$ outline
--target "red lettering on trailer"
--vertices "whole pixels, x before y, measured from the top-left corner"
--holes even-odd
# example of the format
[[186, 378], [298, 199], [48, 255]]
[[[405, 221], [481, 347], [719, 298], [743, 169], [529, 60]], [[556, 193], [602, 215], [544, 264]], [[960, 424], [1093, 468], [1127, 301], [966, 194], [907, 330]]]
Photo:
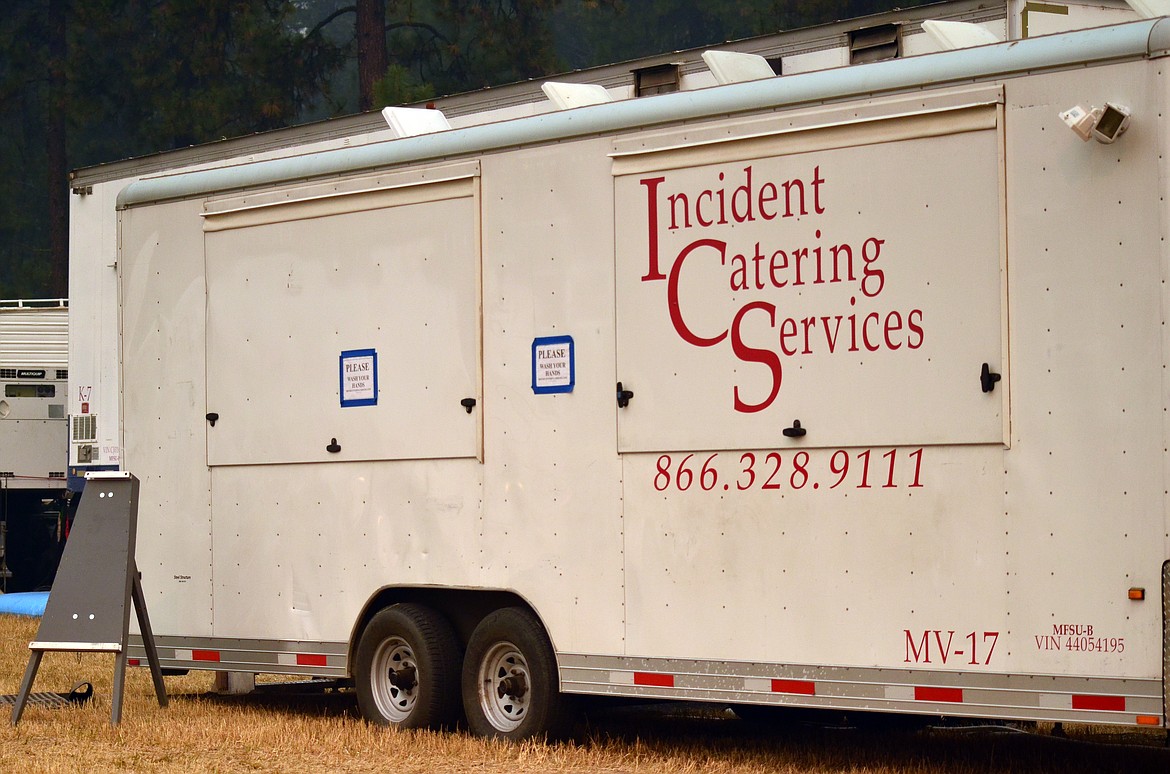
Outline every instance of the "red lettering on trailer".
[[648, 194], [648, 218], [649, 222], [648, 231], [649, 240], [648, 253], [648, 261], [649, 265], [647, 274], [642, 277], [642, 281], [662, 280], [666, 278], [659, 268], [659, 255], [657, 223], [658, 218], [657, 211], [657, 188], [666, 178], [661, 177], [641, 180], [641, 184], [646, 186]]
[[634, 672], [634, 684], [638, 686], [667, 687], [674, 688], [674, 676], [670, 674], [639, 672]]
[[220, 655], [219, 651], [211, 650], [192, 650], [192, 660], [198, 661], [220, 662]]
[[1077, 710], [1092, 710], [1124, 712], [1126, 708], [1126, 700], [1124, 696], [1075, 695], [1074, 695], [1072, 695], [1072, 709]]
[[[998, 631], [972, 631], [961, 636], [960, 640], [956, 642], [956, 630], [923, 630], [918, 638], [908, 629], [904, 629], [905, 653], [904, 663], [939, 663], [946, 664], [957, 656], [964, 657], [962, 663], [972, 666], [980, 666], [990, 664], [999, 636]], [[962, 649], [955, 646], [966, 643]]]
[[1102, 635], [1103, 630], [1090, 624], [1052, 624], [1052, 634], [1037, 634], [1033, 635], [1037, 651], [1064, 651], [1078, 653], [1120, 654], [1125, 652], [1125, 637], [1110, 637]]
[[871, 464], [874, 449], [852, 450], [841, 449], [788, 452], [772, 451], [764, 453], [743, 452], [735, 462], [733, 455], [709, 454], [704, 458], [693, 453], [682, 455], [663, 454], [657, 458], [652, 484], [657, 491], [684, 491], [693, 490], [724, 492], [755, 489], [779, 491], [826, 491], [842, 487], [846, 489], [865, 489], [924, 488], [922, 477], [923, 448], [908, 450], [891, 447], [879, 456], [882, 461]]
[[811, 696], [816, 695], [815, 688], [815, 683], [812, 681], [807, 681], [784, 679], [773, 679], [771, 688], [772, 692], [804, 695]]
[[963, 703], [963, 689], [959, 688], [950, 688], [926, 686], [916, 686], [914, 690], [914, 698], [918, 701], [958, 703]]
[[[754, 413], [768, 409], [778, 397], [783, 380], [783, 357], [823, 354], [913, 350], [923, 347], [925, 337], [922, 308], [886, 309], [866, 308], [866, 301], [876, 301], [887, 285], [881, 252], [888, 240], [875, 236], [837, 243], [816, 228], [813, 239], [795, 244], [766, 244], [755, 240], [737, 245], [718, 238], [698, 237], [681, 248], [673, 258], [661, 255], [661, 235], [780, 218], [817, 218], [828, 211], [821, 194], [828, 181], [817, 164], [808, 175], [756, 185], [751, 164], [731, 172], [718, 171], [718, 185], [700, 191], [668, 189], [665, 175], [638, 180], [645, 193], [647, 228], [647, 270], [640, 281], [667, 281], [666, 306], [674, 330], [681, 340], [697, 348], [714, 347], [729, 338], [733, 353], [740, 362], [758, 364], [770, 371], [770, 384], [760, 395], [744, 396], [739, 385], [733, 386], [732, 401], [735, 412]], [[696, 331], [689, 325], [680, 292], [681, 278], [692, 257], [722, 267], [727, 278], [727, 291], [739, 306], [728, 322], [712, 330]], [[776, 295], [802, 292], [793, 288], [843, 284], [854, 286], [847, 308], [827, 309], [828, 314], [786, 318], [779, 312], [787, 305], [775, 303]], [[760, 340], [758, 335], [748, 335], [762, 330], [769, 347], [748, 346], [747, 342]], [[741, 298], [744, 293], [769, 294], [768, 300]], [[784, 209], [768, 207], [780, 199], [783, 188]]]

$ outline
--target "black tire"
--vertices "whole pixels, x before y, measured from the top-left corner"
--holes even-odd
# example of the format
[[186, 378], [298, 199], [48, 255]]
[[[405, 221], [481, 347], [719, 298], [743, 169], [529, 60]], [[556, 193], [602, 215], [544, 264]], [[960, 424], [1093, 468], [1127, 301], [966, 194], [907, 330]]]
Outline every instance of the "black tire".
[[530, 612], [521, 608], [505, 608], [493, 612], [483, 619], [471, 636], [464, 659], [462, 685], [464, 711], [470, 731], [479, 736], [515, 741], [541, 737], [559, 738], [567, 732], [571, 717], [567, 699], [560, 693], [555, 655], [542, 626]]
[[403, 729], [452, 727], [458, 718], [460, 650], [458, 641], [450, 624], [440, 613], [422, 605], [403, 603], [386, 608], [376, 613], [362, 632], [356, 653], [355, 685], [360, 711], [369, 722]]

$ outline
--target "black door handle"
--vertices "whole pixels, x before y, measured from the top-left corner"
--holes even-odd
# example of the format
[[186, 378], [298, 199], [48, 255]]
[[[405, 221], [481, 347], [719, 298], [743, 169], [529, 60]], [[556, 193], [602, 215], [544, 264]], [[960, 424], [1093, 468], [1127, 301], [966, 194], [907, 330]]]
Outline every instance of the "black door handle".
[[616, 393], [617, 403], [620, 408], [624, 408], [628, 407], [630, 400], [634, 395], [633, 391], [623, 389], [623, 384], [619, 380], [616, 387], [617, 392]]
[[984, 362], [981, 369], [980, 380], [982, 391], [984, 393], [989, 393], [993, 391], [997, 382], [1001, 380], [1001, 374], [991, 371], [988, 363]]
[[807, 429], [802, 426], [799, 419], [795, 419], [791, 427], [785, 428], [782, 430], [782, 434], [787, 437], [794, 438], [802, 437], [807, 434]]

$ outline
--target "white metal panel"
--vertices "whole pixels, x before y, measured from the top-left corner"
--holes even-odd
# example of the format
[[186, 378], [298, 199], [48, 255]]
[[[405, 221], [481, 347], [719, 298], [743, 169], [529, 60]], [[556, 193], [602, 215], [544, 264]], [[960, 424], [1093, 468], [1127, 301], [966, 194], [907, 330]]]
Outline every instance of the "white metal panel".
[[[534, 605], [559, 650], [620, 651], [622, 646], [624, 533], [621, 500], [621, 469], [615, 447], [612, 190], [607, 161], [608, 139], [598, 138], [569, 144], [521, 149], [484, 158], [484, 280], [485, 464], [484, 512], [477, 535], [480, 585], [513, 589]], [[532, 343], [536, 337], [572, 335], [576, 350], [576, 385], [571, 393], [535, 394], [532, 388]]]
[[[53, 377], [53, 370], [48, 370], [48, 378], [0, 378], [0, 421], [13, 422], [23, 420], [44, 424], [49, 422], [62, 425], [50, 431], [58, 445], [64, 443], [65, 422], [64, 409], [67, 381]], [[6, 438], [4, 444], [7, 455], [19, 455], [19, 445]], [[58, 461], [52, 466], [52, 470], [63, 470], [62, 462], [65, 458], [65, 447], [61, 446]], [[32, 369], [32, 373], [44, 373], [47, 369]], [[16, 373], [23, 373], [17, 368]], [[0, 468], [6, 467], [0, 463]]]
[[214, 471], [214, 557], [215, 635], [221, 637], [264, 637], [294, 640], [316, 639], [347, 642], [361, 608], [373, 592], [386, 585], [477, 586], [483, 466], [474, 459], [218, 467]]
[[[208, 215], [207, 251], [208, 301], [208, 410], [220, 416], [208, 429], [208, 460], [211, 465], [478, 456], [479, 412], [465, 410], [460, 401], [478, 397], [478, 208], [473, 177], [466, 179], [308, 199], [289, 191], [286, 203]], [[343, 405], [340, 366], [341, 353], [373, 349], [378, 356], [374, 405]], [[327, 451], [334, 438], [340, 450]]]
[[[821, 449], [802, 452], [786, 449], [716, 452], [626, 455], [627, 654], [845, 665], [905, 666], [908, 635], [917, 644], [926, 631], [956, 632], [954, 650], [964, 650], [959, 641], [976, 631], [978, 670], [1001, 671], [1011, 664], [1009, 648], [983, 653], [983, 632], [1005, 628], [1004, 568], [1010, 551], [1000, 527], [1003, 496], [998, 487], [1004, 451], [995, 446]], [[956, 658], [969, 661], [969, 651], [945, 662], [936, 655], [913, 665], [919, 668], [955, 668]]]
[[199, 202], [183, 202], [122, 213], [123, 244], [120, 256], [121, 296], [125, 301], [122, 318], [123, 388], [125, 451], [124, 468], [141, 480], [137, 541], [138, 565], [154, 631], [161, 634], [186, 633], [212, 634], [212, 551], [210, 481], [205, 452], [206, 374], [203, 356], [206, 306]]
[[[930, 114], [859, 127], [839, 127], [744, 139], [755, 154], [771, 145], [779, 155], [795, 144], [792, 154], [743, 160], [735, 142], [658, 153], [660, 170], [645, 169], [616, 179], [618, 290], [618, 376], [637, 397], [619, 416], [622, 451], [766, 448], [782, 441], [780, 431], [799, 419], [809, 433], [801, 445], [840, 446], [1004, 442], [1002, 389], [989, 395], [980, 391], [980, 364], [1003, 371], [1001, 160], [999, 133], [982, 122], [958, 123], [955, 133], [929, 137]], [[927, 122], [922, 139], [900, 139], [889, 131], [901, 122]], [[700, 153], [697, 166], [684, 168], [669, 155], [685, 158]], [[987, 106], [983, 110], [994, 127], [995, 107]], [[614, 171], [622, 172], [631, 162], [619, 158]], [[829, 150], [816, 150], [819, 135]]]
[[[63, 489], [65, 485], [66, 455], [66, 422], [62, 419], [15, 419], [10, 416], [0, 419], [0, 489]], [[0, 405], [13, 400], [0, 397]]]
[[782, 57], [782, 74], [789, 75], [847, 66], [849, 62], [849, 51], [847, 47], [839, 46]]
[[[1008, 184], [1013, 207], [1009, 227], [1012, 351], [1013, 448], [1009, 458], [1004, 529], [1013, 545], [1007, 588], [1020, 670], [1045, 673], [1092, 673], [1117, 676], [1153, 676], [1161, 674], [1162, 612], [1157, 592], [1162, 564], [1167, 557], [1165, 413], [1167, 404], [1164, 352], [1166, 310], [1162, 295], [1167, 270], [1164, 172], [1154, 160], [1164, 153], [1166, 135], [1163, 121], [1165, 80], [1150, 63], [1135, 63], [1013, 81], [1008, 92]], [[1107, 99], [1133, 107], [1135, 120], [1130, 130], [1113, 146], [1081, 141], [1059, 120], [1058, 111], [1078, 102], [1100, 105]], [[1077, 646], [1091, 627], [1092, 650], [1072, 649], [1064, 625], [1077, 626]], [[1145, 602], [1126, 598], [1129, 587], [1146, 588]]]
[[[119, 290], [117, 264], [119, 260], [115, 203], [118, 192], [129, 180], [94, 184], [91, 194], [70, 196], [70, 291], [73, 298], [69, 318], [69, 359], [70, 381], [68, 412], [71, 423], [70, 464], [119, 465], [122, 460], [120, 330]], [[78, 417], [82, 417], [85, 432], [74, 433]]]

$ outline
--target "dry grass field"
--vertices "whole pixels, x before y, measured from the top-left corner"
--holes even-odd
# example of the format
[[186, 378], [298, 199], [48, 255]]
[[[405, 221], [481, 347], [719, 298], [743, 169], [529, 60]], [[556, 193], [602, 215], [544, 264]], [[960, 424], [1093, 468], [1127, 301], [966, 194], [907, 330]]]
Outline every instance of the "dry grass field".
[[[993, 772], [1170, 772], [1170, 751], [1164, 747], [1166, 732], [1113, 731], [1103, 728], [1069, 728], [1067, 740], [1054, 738], [1043, 728], [1027, 732], [999, 728], [870, 728], [829, 718], [781, 717], [765, 726], [743, 722], [726, 710], [688, 705], [672, 708], [596, 708], [581, 722], [572, 742], [512, 745], [477, 740], [464, 733], [396, 732], [368, 725], [358, 717], [353, 693], [343, 691], [305, 697], [276, 693], [224, 698], [213, 694], [211, 673], [166, 678], [171, 703], [164, 709], [157, 706], [147, 669], [129, 669], [122, 722], [117, 728], [109, 725], [113, 659], [111, 655], [47, 653], [34, 686], [34, 691], [64, 691], [83, 678], [95, 684], [96, 695], [85, 707], [54, 710], [29, 705], [18, 727], [0, 723], [0, 772], [148, 771], [153, 772], [509, 772], [628, 772], [642, 774], [747, 774], [813, 772], [907, 774]], [[34, 639], [40, 619], [0, 616], [0, 693], [15, 694], [28, 659], [27, 643]]]

